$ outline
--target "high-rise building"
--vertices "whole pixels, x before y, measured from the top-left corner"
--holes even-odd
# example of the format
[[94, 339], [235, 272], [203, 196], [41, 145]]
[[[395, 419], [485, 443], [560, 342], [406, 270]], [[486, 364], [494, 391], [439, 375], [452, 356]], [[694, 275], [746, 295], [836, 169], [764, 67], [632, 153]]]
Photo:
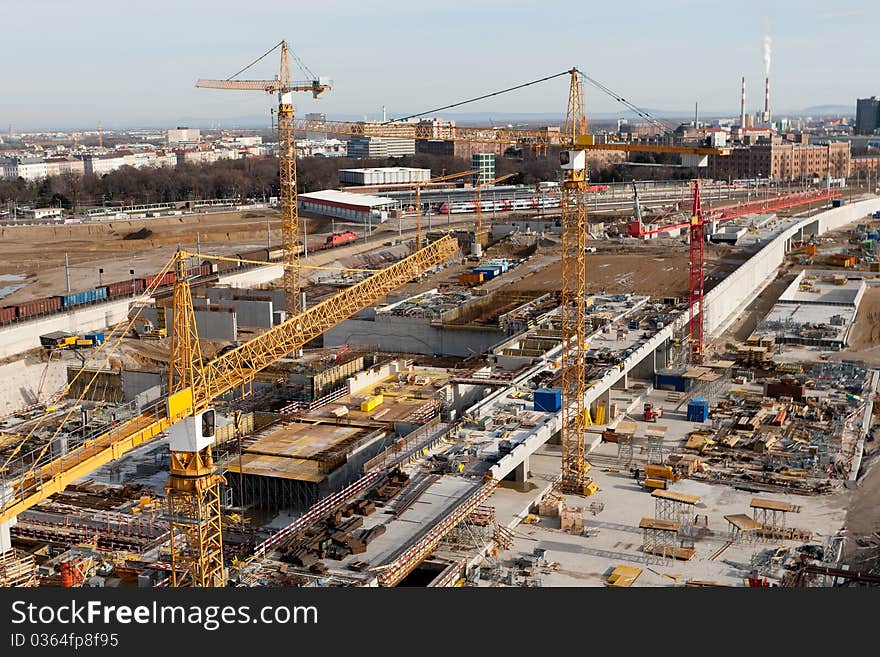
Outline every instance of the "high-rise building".
[[476, 185], [491, 182], [495, 177], [495, 155], [491, 153], [473, 153], [471, 159], [471, 168], [479, 172], [473, 175], [473, 183]]
[[880, 127], [880, 97], [874, 96], [867, 98], [857, 99], [855, 133], [862, 135], [870, 135], [875, 133]]
[[355, 136], [348, 141], [347, 152], [349, 157], [358, 158], [376, 158], [399, 157], [415, 154], [415, 140], [411, 139], [393, 138], [366, 136]]

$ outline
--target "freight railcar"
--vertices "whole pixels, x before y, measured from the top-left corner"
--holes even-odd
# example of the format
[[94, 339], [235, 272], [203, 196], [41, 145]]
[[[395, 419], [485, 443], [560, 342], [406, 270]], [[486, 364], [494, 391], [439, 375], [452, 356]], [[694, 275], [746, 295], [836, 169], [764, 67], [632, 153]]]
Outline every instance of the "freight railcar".
[[145, 282], [143, 278], [130, 279], [109, 283], [105, 286], [107, 292], [107, 298], [117, 298], [136, 295], [142, 293], [145, 288]]
[[61, 299], [57, 296], [38, 299], [22, 303], [15, 306], [16, 314], [16, 319], [25, 319], [50, 314], [60, 311], [61, 307]]
[[16, 311], [15, 306], [7, 306], [0, 309], [0, 324], [7, 324], [15, 321], [16, 317]]
[[90, 304], [105, 300], [107, 297], [107, 287], [100, 287], [87, 290], [73, 292], [63, 295], [56, 295], [60, 300], [61, 307], [65, 309], [77, 306]]

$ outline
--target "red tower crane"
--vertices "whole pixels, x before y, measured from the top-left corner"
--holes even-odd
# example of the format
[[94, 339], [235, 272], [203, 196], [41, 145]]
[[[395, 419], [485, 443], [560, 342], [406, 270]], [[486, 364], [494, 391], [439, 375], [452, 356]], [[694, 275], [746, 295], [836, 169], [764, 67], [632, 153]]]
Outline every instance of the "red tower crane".
[[700, 180], [696, 179], [694, 183], [693, 206], [689, 234], [689, 321], [688, 330], [690, 349], [690, 361], [693, 365], [702, 363], [703, 353], [703, 341], [704, 319], [703, 305], [704, 293], [704, 259], [705, 227], [700, 195]]

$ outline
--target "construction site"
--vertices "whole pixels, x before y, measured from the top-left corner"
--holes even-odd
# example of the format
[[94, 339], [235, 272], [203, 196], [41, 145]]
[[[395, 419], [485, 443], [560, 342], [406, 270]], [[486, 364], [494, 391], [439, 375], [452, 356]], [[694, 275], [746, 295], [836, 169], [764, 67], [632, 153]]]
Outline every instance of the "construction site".
[[[746, 200], [731, 196], [705, 210], [702, 191], [720, 184], [699, 179], [686, 183], [687, 197], [675, 211], [657, 210], [633, 187], [632, 208], [591, 219], [587, 155], [595, 150], [726, 157], [730, 149], [700, 141], [600, 143], [586, 131], [583, 75], [575, 68], [553, 76], [569, 81], [566, 120], [557, 133], [561, 181], [558, 207], [485, 214], [479, 197], [509, 175], [474, 185], [475, 211], [445, 226], [424, 224], [419, 199], [406, 227], [360, 235], [358, 223], [327, 225], [297, 204], [295, 141], [297, 130], [356, 135], [357, 124], [293, 118], [293, 92], [321, 95], [331, 89], [324, 79], [292, 82], [285, 42], [275, 80], [199, 80], [198, 87], [268, 92], [277, 96], [280, 207], [217, 245], [173, 249], [179, 227], [141, 258], [154, 274], [123, 295], [59, 302], [60, 307], [0, 326], [3, 416], [0, 420], [0, 586], [123, 587], [791, 587], [876, 586], [880, 581], [880, 518], [871, 502], [877, 492], [874, 404], [880, 376], [876, 345], [880, 196], [848, 197], [829, 187]], [[531, 148], [544, 153], [551, 144], [547, 131], [464, 127], [449, 137], [477, 148]], [[389, 137], [418, 132], [420, 123], [389, 126]], [[302, 243], [303, 224], [324, 248], [310, 252]], [[267, 218], [277, 226], [265, 245], [259, 239]], [[33, 301], [23, 289], [15, 303]]]

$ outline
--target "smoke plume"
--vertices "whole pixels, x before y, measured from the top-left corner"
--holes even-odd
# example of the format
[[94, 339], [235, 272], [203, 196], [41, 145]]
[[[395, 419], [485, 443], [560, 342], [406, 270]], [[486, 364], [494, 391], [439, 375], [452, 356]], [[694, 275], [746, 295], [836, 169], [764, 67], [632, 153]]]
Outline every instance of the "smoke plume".
[[763, 44], [763, 58], [765, 70], [765, 77], [769, 77], [770, 73], [771, 57], [771, 37], [765, 34]]

